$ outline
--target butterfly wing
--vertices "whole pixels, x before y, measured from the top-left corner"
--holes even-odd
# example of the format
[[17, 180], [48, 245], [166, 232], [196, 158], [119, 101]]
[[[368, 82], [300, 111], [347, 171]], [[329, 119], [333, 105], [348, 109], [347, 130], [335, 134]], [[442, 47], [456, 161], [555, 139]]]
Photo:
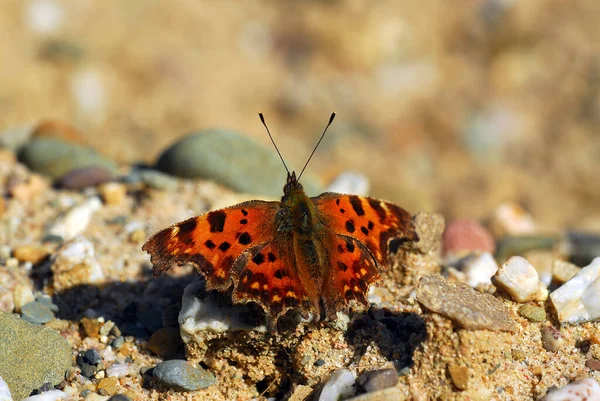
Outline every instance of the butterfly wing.
[[148, 239], [142, 249], [150, 254], [154, 275], [159, 275], [174, 265], [192, 264], [206, 279], [206, 289], [211, 290], [215, 289], [223, 291], [228, 288], [238, 272], [233, 269], [234, 264], [244, 252], [248, 252], [251, 248], [270, 243], [275, 235], [275, 217], [281, 206], [280, 202], [251, 201], [203, 214], [178, 223], [158, 232]]
[[355, 239], [366, 247], [379, 266], [384, 269], [389, 266], [389, 253], [393, 240], [402, 241], [414, 241], [419, 240], [411, 220], [411, 215], [403, 209], [391, 203], [368, 197], [330, 193], [325, 193], [319, 196], [311, 198], [321, 215], [325, 226], [337, 234]]

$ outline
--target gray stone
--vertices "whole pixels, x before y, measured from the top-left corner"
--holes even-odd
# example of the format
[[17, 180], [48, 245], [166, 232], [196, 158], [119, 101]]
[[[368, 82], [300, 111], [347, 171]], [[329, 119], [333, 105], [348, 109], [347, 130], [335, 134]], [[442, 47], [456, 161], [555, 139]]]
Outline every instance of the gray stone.
[[0, 312], [0, 375], [8, 385], [15, 400], [19, 400], [25, 398], [34, 390], [49, 382], [53, 385], [60, 383], [65, 378], [65, 373], [71, 366], [71, 348], [67, 341], [58, 333], [52, 329], [32, 324], [21, 319], [16, 315]]
[[511, 317], [509, 311], [500, 300], [489, 294], [480, 293], [466, 284], [457, 282], [449, 282], [438, 275], [429, 275], [421, 278], [417, 290], [417, 299], [422, 306], [431, 311], [447, 317], [461, 327], [471, 330], [484, 329], [495, 331], [515, 331], [515, 323]]
[[177, 189], [178, 185], [177, 180], [173, 177], [167, 174], [154, 170], [147, 169], [136, 172], [141, 182], [152, 188], [167, 191], [173, 191]]
[[33, 139], [23, 146], [19, 153], [19, 160], [31, 169], [31, 170], [48, 176], [55, 180], [60, 180], [68, 173], [75, 170], [90, 167], [101, 167], [113, 173], [116, 171], [116, 166], [113, 162], [103, 158], [92, 149], [78, 144], [68, 142], [61, 139], [50, 137], [39, 137]]
[[23, 319], [35, 324], [42, 324], [50, 322], [54, 318], [54, 314], [50, 308], [44, 304], [35, 301], [25, 304], [21, 309], [21, 314]]
[[[286, 172], [275, 150], [267, 148], [245, 136], [237, 133], [225, 130], [208, 130], [189, 134], [164, 151], [157, 161], [157, 168], [166, 173], [185, 178], [201, 178], [213, 180], [238, 191], [277, 197], [281, 195], [286, 179]], [[304, 176], [302, 182], [307, 193], [311, 196], [318, 195], [322, 189]]]
[[85, 167], [72, 170], [67, 173], [61, 178], [57, 184], [61, 188], [76, 190], [96, 186], [111, 180], [113, 176], [113, 172], [106, 168], [99, 166], [91, 166], [89, 167]]
[[398, 382], [399, 377], [397, 371], [391, 368], [381, 369], [363, 372], [356, 378], [356, 384], [365, 392], [372, 392], [395, 386]]
[[153, 371], [153, 375], [156, 380], [168, 387], [180, 391], [193, 391], [208, 387], [215, 383], [215, 376], [210, 372], [201, 368], [192, 365], [183, 360], [169, 360], [158, 364]]
[[109, 398], [107, 401], [131, 401], [131, 399], [125, 395], [120, 394], [116, 394]]

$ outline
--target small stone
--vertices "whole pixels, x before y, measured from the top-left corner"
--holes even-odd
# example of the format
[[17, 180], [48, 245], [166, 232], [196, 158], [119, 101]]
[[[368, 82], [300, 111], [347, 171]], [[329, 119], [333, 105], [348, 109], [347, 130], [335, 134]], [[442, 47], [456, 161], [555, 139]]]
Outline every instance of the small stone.
[[80, 363], [81, 374], [83, 377], [90, 378], [95, 376], [97, 369], [96, 365], [92, 365], [87, 363], [82, 363], [81, 365]]
[[498, 238], [508, 235], [515, 235], [520, 236], [533, 234], [536, 230], [536, 223], [532, 216], [522, 208], [519, 204], [512, 202], [506, 202], [508, 203], [501, 204], [494, 212], [490, 225], [495, 236]]
[[469, 378], [469, 369], [464, 366], [453, 365], [449, 365], [448, 368], [448, 372], [452, 381], [456, 388], [462, 391], [468, 388]]
[[497, 250], [495, 256], [497, 260], [506, 260], [513, 256], [523, 255], [533, 250], [544, 250], [551, 251], [559, 242], [559, 237], [550, 235], [534, 235], [530, 236], [506, 236], [499, 240], [497, 246]]
[[541, 334], [541, 338], [543, 347], [548, 351], [552, 352], [556, 352], [564, 345], [565, 341], [564, 337], [560, 331], [552, 326], [547, 325], [540, 328]]
[[538, 322], [542, 322], [546, 320], [546, 312], [544, 308], [528, 304], [526, 304], [519, 307], [518, 312], [520, 315], [526, 318], [531, 321]]
[[286, 401], [306, 401], [313, 390], [312, 387], [304, 385], [295, 385], [288, 397]]
[[74, 126], [64, 122], [55, 120], [47, 120], [39, 123], [33, 130], [31, 134], [32, 138], [49, 137], [58, 138], [69, 142], [83, 144], [85, 143], [85, 138], [81, 131]]
[[13, 253], [13, 257], [17, 258], [21, 263], [25, 262], [29, 262], [36, 265], [45, 259], [49, 256], [49, 252], [45, 249], [41, 247], [32, 245], [22, 245], [14, 248]]
[[472, 254], [456, 262], [455, 265], [461, 275], [460, 280], [470, 285], [471, 287], [476, 288], [479, 286], [487, 286], [492, 285], [491, 278], [498, 270], [498, 266], [492, 254], [486, 252], [479, 254]]
[[599, 359], [591, 358], [586, 361], [586, 367], [587, 367], [592, 370], [596, 371], [600, 371], [600, 361]]
[[110, 335], [109, 334], [115, 325], [115, 324], [113, 321], [109, 320], [103, 324], [99, 330], [99, 335], [104, 336]]
[[22, 318], [32, 323], [37, 324], [44, 324], [50, 322], [54, 317], [54, 313], [46, 306], [40, 303], [34, 301], [24, 305], [21, 309]]
[[119, 380], [115, 377], [111, 377], [107, 378], [104, 378], [100, 380], [97, 386], [97, 390], [98, 392], [102, 391], [106, 393], [106, 395], [113, 395], [117, 393], [119, 385]]
[[101, 185], [98, 190], [101, 197], [107, 205], [118, 205], [122, 203], [126, 197], [127, 193], [127, 187], [121, 183], [113, 182], [109, 182]]
[[20, 283], [18, 283], [13, 290], [13, 297], [14, 305], [16, 312], [21, 312], [22, 307], [27, 304], [35, 301], [34, 295], [30, 287]]
[[63, 400], [69, 398], [69, 394], [59, 390], [52, 389], [52, 390], [42, 392], [40, 394], [28, 397], [20, 401], [52, 401]]
[[95, 196], [88, 199], [84, 202], [72, 208], [57, 218], [55, 222], [50, 227], [48, 231], [49, 234], [60, 236], [65, 240], [69, 240], [73, 239], [84, 232], [88, 226], [93, 214], [102, 208], [102, 204], [99, 198]]
[[89, 284], [98, 284], [103, 282], [105, 278], [103, 268], [95, 257], [94, 245], [89, 241], [83, 237], [79, 237], [74, 240], [66, 243], [58, 250], [55, 262], [52, 264], [51, 269], [53, 273], [53, 285], [56, 290], [65, 290], [77, 286]]
[[411, 245], [420, 253], [425, 254], [436, 251], [440, 248], [442, 235], [445, 227], [445, 222], [443, 216], [439, 214], [426, 212], [421, 212], [413, 217], [413, 223], [419, 238], [417, 242]]
[[592, 339], [590, 339], [591, 344], [590, 349], [591, 354], [595, 359], [599, 359], [600, 361], [600, 344], [596, 343], [595, 342], [594, 344]]
[[539, 276], [535, 268], [525, 259], [519, 256], [514, 256], [504, 263], [492, 278], [492, 281], [494, 285], [503, 289], [517, 302], [537, 301], [545, 301], [548, 296], [548, 291], [545, 285], [539, 280]]
[[490, 232], [478, 222], [475, 220], [455, 220], [446, 226], [442, 239], [443, 247], [443, 251], [446, 257], [460, 257], [475, 252], [487, 252], [493, 254], [496, 246], [495, 241]]
[[132, 401], [130, 398], [125, 395], [121, 394], [117, 394], [110, 397], [108, 401]]
[[600, 236], [598, 233], [582, 231], [568, 231], [566, 237], [566, 247], [570, 255], [570, 261], [577, 265], [582, 266], [590, 264], [592, 260], [600, 255]]
[[131, 366], [127, 363], [114, 363], [106, 369], [106, 373], [108, 377], [123, 377], [129, 375], [131, 372]]
[[585, 401], [600, 400], [600, 384], [592, 378], [585, 378], [572, 382], [561, 388], [551, 391], [539, 401]]
[[129, 237], [129, 241], [135, 244], [136, 243], [140, 243], [146, 240], [148, 236], [147, 235], [144, 229], [137, 229], [130, 233]]
[[348, 399], [348, 401], [404, 401], [409, 399], [402, 391], [402, 390], [396, 387], [393, 387], [381, 390], [364, 394]]
[[99, 332], [102, 325], [97, 319], [83, 318], [82, 318], [80, 322], [83, 327], [85, 334], [89, 337], [96, 338], [99, 336]]
[[158, 364], [153, 371], [154, 378], [167, 387], [180, 391], [193, 391], [208, 387], [215, 383], [216, 379], [212, 373], [199, 367], [195, 367], [183, 360], [169, 360]]
[[578, 273], [581, 269], [581, 268], [571, 263], [558, 259], [554, 259], [552, 267], [552, 277], [554, 281], [558, 284], [564, 284]]
[[331, 401], [350, 398], [355, 394], [354, 386], [356, 378], [353, 373], [346, 369], [338, 369], [330, 375], [330, 376], [324, 383], [313, 400], [318, 401]]
[[11, 313], [14, 309], [15, 311], [15, 306], [13, 294], [9, 291], [0, 291], [0, 311], [5, 312]]
[[532, 250], [527, 252], [524, 256], [536, 270], [538, 274], [540, 281], [548, 288], [551, 284], [553, 279], [553, 275], [554, 253], [549, 250]]
[[111, 346], [116, 349], [117, 349], [121, 348], [124, 344], [125, 342], [125, 340], [123, 336], [121, 336], [114, 338], [111, 342]]
[[177, 180], [173, 177], [155, 170], [151, 170], [139, 170], [139, 176], [142, 182], [151, 188], [166, 191], [175, 191], [178, 186]]
[[55, 312], [55, 313], [59, 311], [59, 307], [55, 304], [53, 302], [51, 297], [43, 294], [37, 296], [36, 297], [35, 301], [48, 307], [51, 311]]
[[395, 386], [398, 382], [398, 372], [394, 369], [389, 368], [387, 369], [382, 369], [362, 372], [356, 379], [356, 384], [365, 392], [372, 392]]
[[452, 320], [461, 327], [471, 330], [486, 329], [494, 331], [515, 331], [515, 323], [512, 319], [508, 310], [500, 300], [489, 294], [480, 293], [465, 284], [448, 282], [439, 275], [431, 275], [420, 278], [416, 294], [418, 302], [430, 311], [443, 315]]
[[148, 342], [148, 349], [157, 355], [163, 357], [169, 357], [175, 355], [181, 348], [183, 343], [181, 337], [179, 327], [165, 327], [159, 329], [153, 333]]
[[325, 365], [326, 361], [320, 358], [316, 360], [313, 364], [313, 365], [317, 367], [321, 367], [321, 366]]
[[87, 361], [89, 363], [95, 365], [99, 364], [102, 360], [101, 356], [100, 355], [97, 350], [93, 349], [91, 349], [84, 352], [84, 357]]
[[113, 172], [107, 168], [96, 166], [90, 166], [72, 170], [65, 174], [57, 183], [58, 188], [77, 190], [89, 187], [94, 187], [107, 182], [111, 180], [113, 176]]

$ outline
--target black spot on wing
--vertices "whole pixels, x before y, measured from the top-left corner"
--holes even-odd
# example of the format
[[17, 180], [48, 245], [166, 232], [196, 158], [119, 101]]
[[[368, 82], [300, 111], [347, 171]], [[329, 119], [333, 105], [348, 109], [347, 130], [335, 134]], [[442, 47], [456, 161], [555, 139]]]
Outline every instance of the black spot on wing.
[[231, 245], [227, 242], [225, 241], [219, 245], [219, 250], [223, 251], [223, 252], [227, 251], [230, 247]]
[[364, 209], [363, 208], [361, 199], [357, 196], [350, 196], [349, 199], [351, 205], [353, 209], [358, 216], [362, 216], [365, 215]]
[[386, 210], [382, 207], [381, 202], [381, 201], [374, 199], [370, 198], [369, 197], [368, 202], [371, 208], [375, 211], [379, 218], [379, 221], [382, 222], [386, 219], [387, 215]]
[[249, 215], [248, 214], [248, 213], [245, 209], [241, 209], [241, 213], [245, 216]]
[[216, 246], [211, 240], [207, 240], [205, 243], [205, 246], [209, 249], [211, 250], [215, 248]]
[[345, 263], [338, 261], [337, 263], [338, 267], [341, 271], [346, 272], [348, 268], [348, 267]]
[[374, 227], [374, 223], [371, 221], [369, 221], [368, 224], [368, 230], [372, 230]]
[[251, 243], [252, 241], [252, 239], [248, 232], [243, 232], [238, 238], [238, 242], [243, 245], [247, 245]]
[[337, 248], [339, 253], [343, 253], [345, 252], [343, 246], [340, 244], [338, 244]]
[[355, 230], [354, 222], [352, 220], [348, 220], [345, 225], [346, 229], [349, 233], [353, 233]]
[[263, 263], [265, 259], [264, 255], [261, 253], [257, 253], [252, 259], [252, 260], [255, 264], [259, 265]]
[[241, 222], [239, 223], [244, 225], [248, 223], [248, 220], [246, 219], [242, 219], [239, 221]]
[[207, 219], [209, 223], [210, 227], [210, 232], [223, 232], [226, 219], [226, 213], [223, 211], [213, 211], [208, 214]]
[[285, 270], [279, 269], [274, 273], [274, 277], [278, 279], [281, 279], [286, 276]]
[[347, 248], [348, 252], [353, 253], [355, 248], [354, 244], [349, 240], [346, 240], [346, 250]]
[[360, 229], [363, 234], [368, 235], [369, 233], [368, 229], [366, 227], [362, 226], [361, 229]]
[[178, 234], [185, 236], [191, 235], [192, 232], [196, 229], [197, 223], [197, 218], [191, 218], [184, 222], [179, 225], [179, 229]]
[[274, 253], [270, 252], [269, 251], [267, 257], [270, 262], [274, 262], [276, 259], [276, 257]]

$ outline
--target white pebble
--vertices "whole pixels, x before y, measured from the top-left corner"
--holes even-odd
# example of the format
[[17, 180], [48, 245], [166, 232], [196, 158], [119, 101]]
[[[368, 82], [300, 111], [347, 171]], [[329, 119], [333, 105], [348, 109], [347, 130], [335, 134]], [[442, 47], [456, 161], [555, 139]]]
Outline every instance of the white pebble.
[[70, 240], [83, 233], [87, 228], [91, 220], [93, 213], [100, 209], [102, 207], [102, 203], [99, 197], [93, 197], [80, 204], [70, 209], [56, 220], [49, 230], [50, 234], [61, 236], [64, 240]]
[[19, 312], [24, 305], [29, 303], [35, 301], [34, 295], [30, 287], [20, 283], [15, 286], [13, 290], [13, 296], [15, 311]]
[[600, 384], [591, 378], [585, 378], [570, 383], [563, 387], [550, 392], [539, 401], [585, 401], [600, 400]]
[[485, 252], [481, 254], [468, 259], [461, 270], [465, 276], [465, 282], [474, 288], [480, 285], [491, 285], [491, 278], [498, 270], [498, 265], [490, 252]]
[[121, 377], [129, 375], [131, 371], [130, 365], [127, 363], [116, 363], [106, 368], [106, 373], [108, 377]]
[[593, 260], [591, 264], [583, 268], [568, 281], [549, 295], [558, 314], [558, 318], [561, 323], [580, 323], [588, 321], [600, 320], [600, 256]]
[[61, 400], [69, 398], [70, 400], [71, 396], [63, 391], [57, 390], [49, 390], [51, 391], [44, 392], [40, 394], [28, 397], [21, 401], [48, 401]]
[[339, 369], [332, 374], [323, 387], [316, 401], [336, 401], [342, 399], [346, 399], [353, 396], [356, 393], [353, 387], [356, 379], [355, 375], [347, 369]]
[[491, 226], [496, 236], [509, 235], [524, 235], [533, 234], [536, 230], [536, 223], [532, 216], [522, 208], [519, 204], [512, 202], [508, 202], [500, 205], [495, 211], [492, 219]]
[[108, 345], [104, 350], [98, 351], [101, 356], [104, 362], [111, 362], [115, 360], [116, 360], [116, 355], [114, 351], [113, 350], [112, 346]]
[[26, 10], [27, 14], [26, 19], [30, 29], [35, 32], [45, 34], [51, 33], [57, 30], [60, 26], [63, 20], [64, 12], [60, 5], [53, 1], [47, 0], [38, 0], [30, 3]]
[[4, 380], [0, 376], [0, 401], [12, 401], [12, 398], [10, 390], [8, 386]]
[[538, 301], [543, 301], [547, 299], [548, 295], [548, 291], [545, 285], [540, 281], [539, 276], [536, 270], [525, 258], [519, 256], [515, 256], [510, 258], [507, 262], [503, 264], [493, 277], [493, 284], [502, 288], [517, 302]]
[[327, 192], [332, 192], [358, 195], [365, 196], [368, 194], [370, 187], [370, 183], [367, 177], [357, 172], [348, 171], [340, 174], [327, 188]]

